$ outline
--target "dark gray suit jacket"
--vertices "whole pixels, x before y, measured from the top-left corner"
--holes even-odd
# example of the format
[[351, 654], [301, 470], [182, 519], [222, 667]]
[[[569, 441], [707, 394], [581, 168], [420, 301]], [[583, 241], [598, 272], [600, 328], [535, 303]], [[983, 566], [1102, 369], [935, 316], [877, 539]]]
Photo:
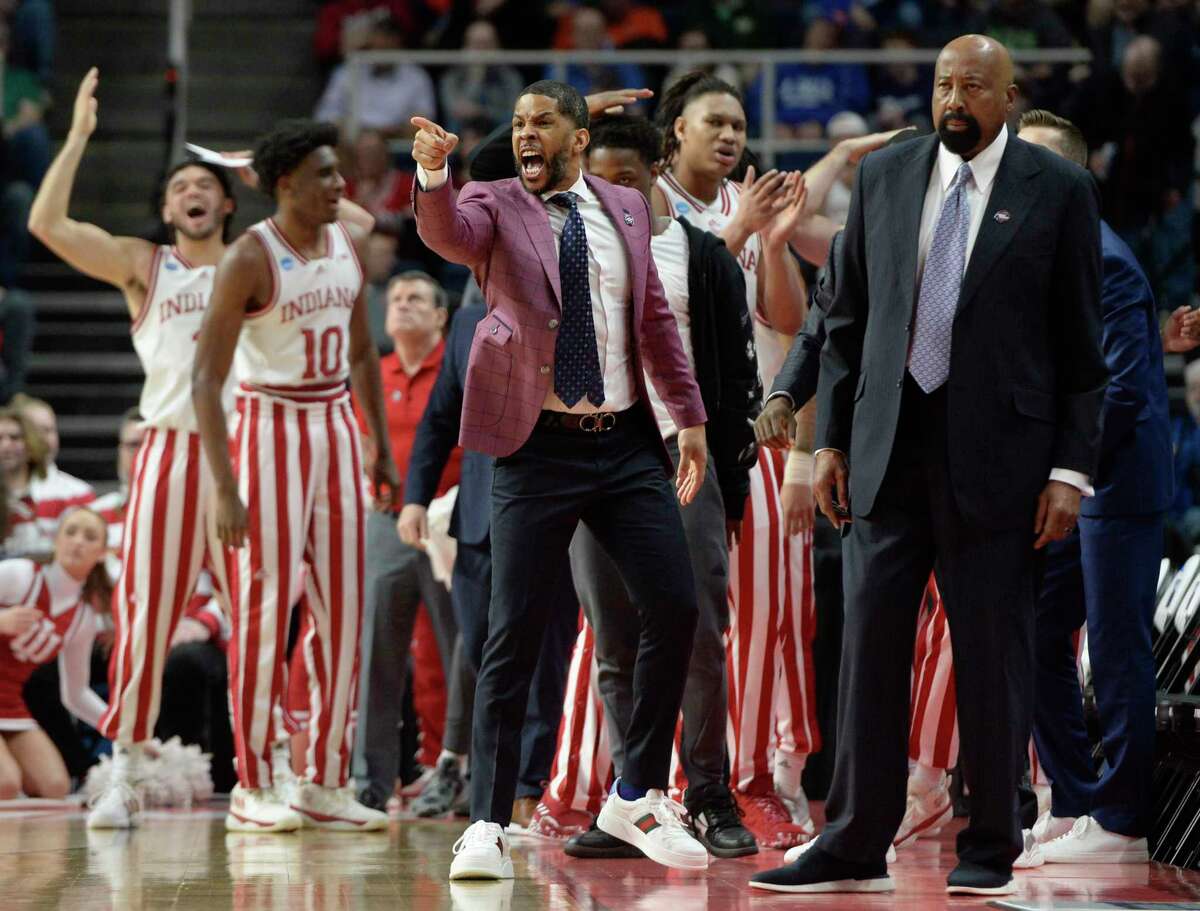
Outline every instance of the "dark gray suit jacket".
[[[1090, 176], [1079, 166], [1010, 134], [963, 280], [953, 334], [947, 397], [949, 484], [963, 517], [993, 528], [1013, 528], [1032, 522], [1037, 497], [1054, 467], [1094, 474], [1099, 438], [1099, 415], [1108, 376], [1100, 346], [1100, 244], [1096, 192]], [[871, 153], [859, 166], [843, 240], [842, 269], [827, 322], [818, 391], [817, 448], [834, 448], [849, 454], [851, 512], [869, 516], [887, 469], [895, 440], [915, 306], [919, 233], [923, 202], [938, 146], [936, 134]]]

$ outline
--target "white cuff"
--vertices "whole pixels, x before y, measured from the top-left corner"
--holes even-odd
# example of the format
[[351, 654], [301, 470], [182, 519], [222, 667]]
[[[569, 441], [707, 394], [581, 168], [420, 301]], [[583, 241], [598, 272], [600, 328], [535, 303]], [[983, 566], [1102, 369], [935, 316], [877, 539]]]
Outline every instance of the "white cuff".
[[1094, 496], [1095, 492], [1087, 475], [1077, 471], [1060, 468], [1055, 468], [1050, 471], [1049, 480], [1068, 484], [1080, 490], [1083, 496]]
[[420, 189], [424, 191], [432, 191], [437, 189], [446, 181], [448, 171], [445, 165], [439, 170], [431, 172], [427, 171], [422, 165], [418, 164], [416, 170], [418, 184]]
[[785, 391], [777, 391], [768, 395], [765, 404], [776, 398], [786, 398], [794, 413], [796, 411], [795, 402], [791, 395]]
[[828, 451], [836, 452], [844, 457], [845, 453], [840, 450], [830, 447], [826, 447], [824, 448], [816, 449], [813, 453], [814, 460], [817, 455], [823, 452]]

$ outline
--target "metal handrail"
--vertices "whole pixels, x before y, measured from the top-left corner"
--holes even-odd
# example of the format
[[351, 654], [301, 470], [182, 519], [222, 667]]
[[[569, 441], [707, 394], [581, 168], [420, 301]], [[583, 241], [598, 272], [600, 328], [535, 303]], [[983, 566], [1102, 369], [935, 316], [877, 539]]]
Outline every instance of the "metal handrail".
[[[347, 57], [350, 79], [350, 117], [344, 126], [351, 139], [358, 133], [362, 109], [362, 78], [365, 67], [380, 63], [409, 63], [427, 66], [497, 65], [541, 65], [551, 67], [555, 78], [564, 78], [566, 67], [573, 64], [642, 64], [671, 67], [681, 64], [692, 66], [711, 64], [751, 65], [763, 68], [761, 103], [761, 135], [748, 142], [767, 166], [773, 166], [778, 153], [797, 152], [822, 153], [832, 145], [827, 139], [780, 138], [775, 136], [776, 66], [784, 64], [855, 64], [873, 66], [893, 64], [934, 64], [940, 51], [936, 49], [842, 49], [823, 51], [796, 49], [766, 50], [716, 50], [694, 51], [668, 50], [603, 50], [599, 51], [523, 50], [470, 51], [469, 56], [461, 50], [379, 50], [355, 52]], [[1015, 64], [1074, 64], [1091, 62], [1092, 54], [1084, 47], [1012, 51]], [[392, 148], [408, 149], [407, 143], [397, 142]]]

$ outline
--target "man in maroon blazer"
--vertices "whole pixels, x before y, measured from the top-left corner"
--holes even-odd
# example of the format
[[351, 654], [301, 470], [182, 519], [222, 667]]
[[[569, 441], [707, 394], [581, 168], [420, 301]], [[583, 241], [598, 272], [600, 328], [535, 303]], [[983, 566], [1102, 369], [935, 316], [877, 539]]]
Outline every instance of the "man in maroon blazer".
[[558, 565], [579, 522], [585, 522], [617, 564], [643, 619], [624, 769], [597, 821], [600, 828], [639, 847], [648, 857], [669, 866], [704, 869], [708, 857], [663, 795], [697, 614], [693, 580], [682, 526], [670, 485], [671, 463], [655, 424], [643, 377], [648, 372], [678, 427], [681, 459], [676, 481], [678, 500], [687, 505], [702, 481], [707, 457], [704, 438], [705, 411], [651, 257], [652, 212], [641, 193], [582, 175], [581, 160], [589, 139], [587, 105], [576, 90], [560, 82], [540, 81], [524, 89], [514, 105], [512, 142], [519, 177], [454, 190], [444, 165], [458, 138], [424, 118], [415, 118], [414, 158], [419, 166], [414, 202], [419, 234], [432, 251], [472, 269], [487, 301], [488, 314], [476, 327], [465, 384], [460, 443], [497, 457], [492, 494], [493, 581], [488, 636], [478, 680], [471, 756], [472, 824], [457, 845], [450, 878], [510, 878], [512, 866], [504, 828], [510, 821], [526, 698], [556, 580], [544, 568]]

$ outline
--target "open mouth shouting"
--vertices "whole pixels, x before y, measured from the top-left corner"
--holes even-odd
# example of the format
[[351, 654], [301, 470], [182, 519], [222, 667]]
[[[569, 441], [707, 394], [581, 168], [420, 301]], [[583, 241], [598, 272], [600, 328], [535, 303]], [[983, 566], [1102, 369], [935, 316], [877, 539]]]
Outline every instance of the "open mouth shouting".
[[519, 154], [521, 175], [527, 183], [535, 184], [539, 182], [546, 173], [546, 160], [539, 147], [522, 147]]

